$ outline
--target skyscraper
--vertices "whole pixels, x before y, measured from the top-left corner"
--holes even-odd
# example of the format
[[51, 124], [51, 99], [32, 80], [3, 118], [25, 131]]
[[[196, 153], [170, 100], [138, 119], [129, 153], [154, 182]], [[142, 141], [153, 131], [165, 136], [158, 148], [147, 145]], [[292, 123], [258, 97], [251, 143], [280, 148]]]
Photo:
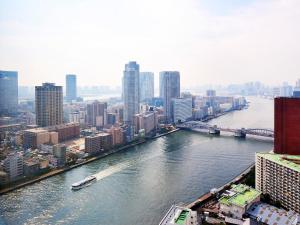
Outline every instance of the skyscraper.
[[278, 97], [280, 98], [275, 98], [275, 121], [274, 125], [275, 131], [274, 136], [275, 134], [274, 145], [274, 153], [281, 154], [300, 155], [300, 135], [299, 137], [300, 129], [300, 98]]
[[76, 79], [76, 75], [71, 74], [67, 74], [66, 77], [66, 100], [69, 102], [73, 102], [71, 101], [76, 100], [77, 96], [77, 92]]
[[4, 116], [12, 115], [17, 113], [18, 101], [18, 72], [12, 71], [4, 71], [0, 70], [0, 116], [6, 115]]
[[93, 103], [87, 105], [87, 123], [91, 126], [98, 127], [96, 128], [101, 128], [107, 124], [107, 103], [105, 102], [94, 101]]
[[44, 127], [44, 126], [48, 126], [57, 125], [63, 123], [63, 93], [62, 86], [57, 86], [56, 87], [54, 83], [43, 83], [43, 85], [41, 86], [36, 86], [35, 88], [36, 116], [36, 121], [37, 125]]
[[165, 119], [167, 123], [172, 122], [173, 115], [172, 114], [172, 99], [175, 98], [179, 98], [180, 96], [180, 73], [177, 71], [164, 71], [160, 72], [160, 95], [163, 100], [163, 104]]
[[133, 118], [135, 114], [139, 113], [139, 99], [140, 101], [139, 92], [139, 65], [135, 62], [132, 61], [125, 65], [125, 69], [123, 73], [123, 90], [124, 112], [124, 122], [128, 124], [132, 124]]
[[154, 97], [154, 73], [150, 72], [140, 72], [139, 82], [140, 84], [140, 100], [141, 102], [145, 101], [150, 100]]

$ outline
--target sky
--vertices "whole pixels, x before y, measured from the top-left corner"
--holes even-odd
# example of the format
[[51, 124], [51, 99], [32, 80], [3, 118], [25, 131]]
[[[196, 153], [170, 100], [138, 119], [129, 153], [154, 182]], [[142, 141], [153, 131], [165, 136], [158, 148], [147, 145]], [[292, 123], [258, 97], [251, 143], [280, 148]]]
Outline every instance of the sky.
[[210, 84], [219, 84], [242, 83], [250, 81], [260, 81], [274, 86], [286, 81], [293, 85], [300, 76], [300, 0], [111, 0], [107, 1], [101, 0], [0, 0], [0, 70], [10, 70], [19, 71], [19, 85], [39, 85], [43, 82], [54, 82], [63, 85], [66, 74], [77, 74], [78, 85], [105, 85], [120, 86], [125, 63], [136, 60], [140, 65], [140, 71], [154, 71], [157, 81], [159, 71], [168, 70], [180, 70], [182, 86], [194, 86]]

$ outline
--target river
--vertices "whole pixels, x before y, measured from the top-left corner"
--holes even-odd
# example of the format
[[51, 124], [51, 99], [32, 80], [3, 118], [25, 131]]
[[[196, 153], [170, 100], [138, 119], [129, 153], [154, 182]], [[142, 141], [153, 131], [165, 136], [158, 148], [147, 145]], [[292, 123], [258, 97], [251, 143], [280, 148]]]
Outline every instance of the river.
[[[173, 203], [187, 203], [191, 202], [204, 193], [229, 181], [254, 162], [254, 153], [260, 151], [268, 151], [272, 149], [274, 143], [250, 138], [242, 140], [227, 136], [214, 137], [197, 133], [185, 131], [180, 131], [172, 134], [123, 151], [67, 172], [12, 192], [0, 197], [0, 224], [60, 224], [135, 225], [157, 225], [166, 212]], [[233, 112], [211, 121], [212, 123], [227, 127], [268, 128], [273, 128], [273, 101], [259, 98], [249, 98], [250, 103], [249, 109]], [[96, 174], [98, 181], [90, 186], [75, 192], [70, 190], [71, 184], [91, 174]]]

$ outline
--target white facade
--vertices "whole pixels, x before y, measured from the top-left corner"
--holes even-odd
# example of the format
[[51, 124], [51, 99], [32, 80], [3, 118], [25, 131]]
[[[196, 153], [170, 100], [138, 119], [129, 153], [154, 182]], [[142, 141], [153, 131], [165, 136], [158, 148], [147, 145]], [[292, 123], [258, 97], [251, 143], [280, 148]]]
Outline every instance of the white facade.
[[176, 98], [178, 99], [173, 99], [172, 103], [172, 107], [173, 121], [175, 123], [180, 122], [184, 122], [191, 118], [192, 118], [192, 98]]
[[153, 98], [154, 96], [154, 73], [150, 72], [140, 72], [139, 82], [140, 84], [140, 101], [143, 102], [147, 100], [149, 100]]
[[8, 174], [10, 179], [13, 180], [18, 177], [22, 176], [23, 174], [23, 156], [19, 153], [12, 153], [7, 156], [7, 157], [4, 161], [4, 169]]

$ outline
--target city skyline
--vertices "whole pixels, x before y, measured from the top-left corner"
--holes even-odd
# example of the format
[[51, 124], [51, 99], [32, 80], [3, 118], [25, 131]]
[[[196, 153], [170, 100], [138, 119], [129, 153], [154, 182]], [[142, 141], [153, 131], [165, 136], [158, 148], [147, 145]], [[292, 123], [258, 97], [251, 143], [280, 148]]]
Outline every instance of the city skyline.
[[[180, 71], [183, 79], [182, 86], [191, 86], [195, 84], [230, 83], [242, 83], [249, 80], [260, 80], [265, 83], [276, 85], [281, 83], [280, 77], [284, 75], [286, 80], [292, 84], [298, 78], [300, 69], [297, 62], [300, 50], [297, 44], [300, 32], [297, 23], [299, 16], [297, 9], [300, 3], [296, 0], [286, 1], [257, 1], [253, 0], [243, 1], [229, 1], [226, 5], [220, 1], [166, 1], [136, 2], [132, 0], [125, 3], [120, 1], [102, 4], [95, 1], [80, 2], [66, 1], [57, 7], [57, 3], [52, 1], [46, 1], [42, 3], [31, 1], [24, 3], [20, 1], [1, 1], [0, 18], [0, 27], [1, 31], [0, 46], [0, 67], [4, 70], [19, 71], [19, 85], [35, 85], [46, 80], [62, 85], [64, 81], [65, 74], [78, 74], [78, 83], [85, 85], [95, 84], [121, 86], [122, 68], [125, 61], [134, 60], [141, 63], [141, 71], [153, 71], [156, 75], [159, 71], [174, 69]], [[120, 15], [121, 21], [111, 16], [116, 13]], [[80, 15], [77, 19], [70, 15]], [[167, 17], [165, 12], [173, 16]], [[136, 24], [131, 27], [126, 24]]]

